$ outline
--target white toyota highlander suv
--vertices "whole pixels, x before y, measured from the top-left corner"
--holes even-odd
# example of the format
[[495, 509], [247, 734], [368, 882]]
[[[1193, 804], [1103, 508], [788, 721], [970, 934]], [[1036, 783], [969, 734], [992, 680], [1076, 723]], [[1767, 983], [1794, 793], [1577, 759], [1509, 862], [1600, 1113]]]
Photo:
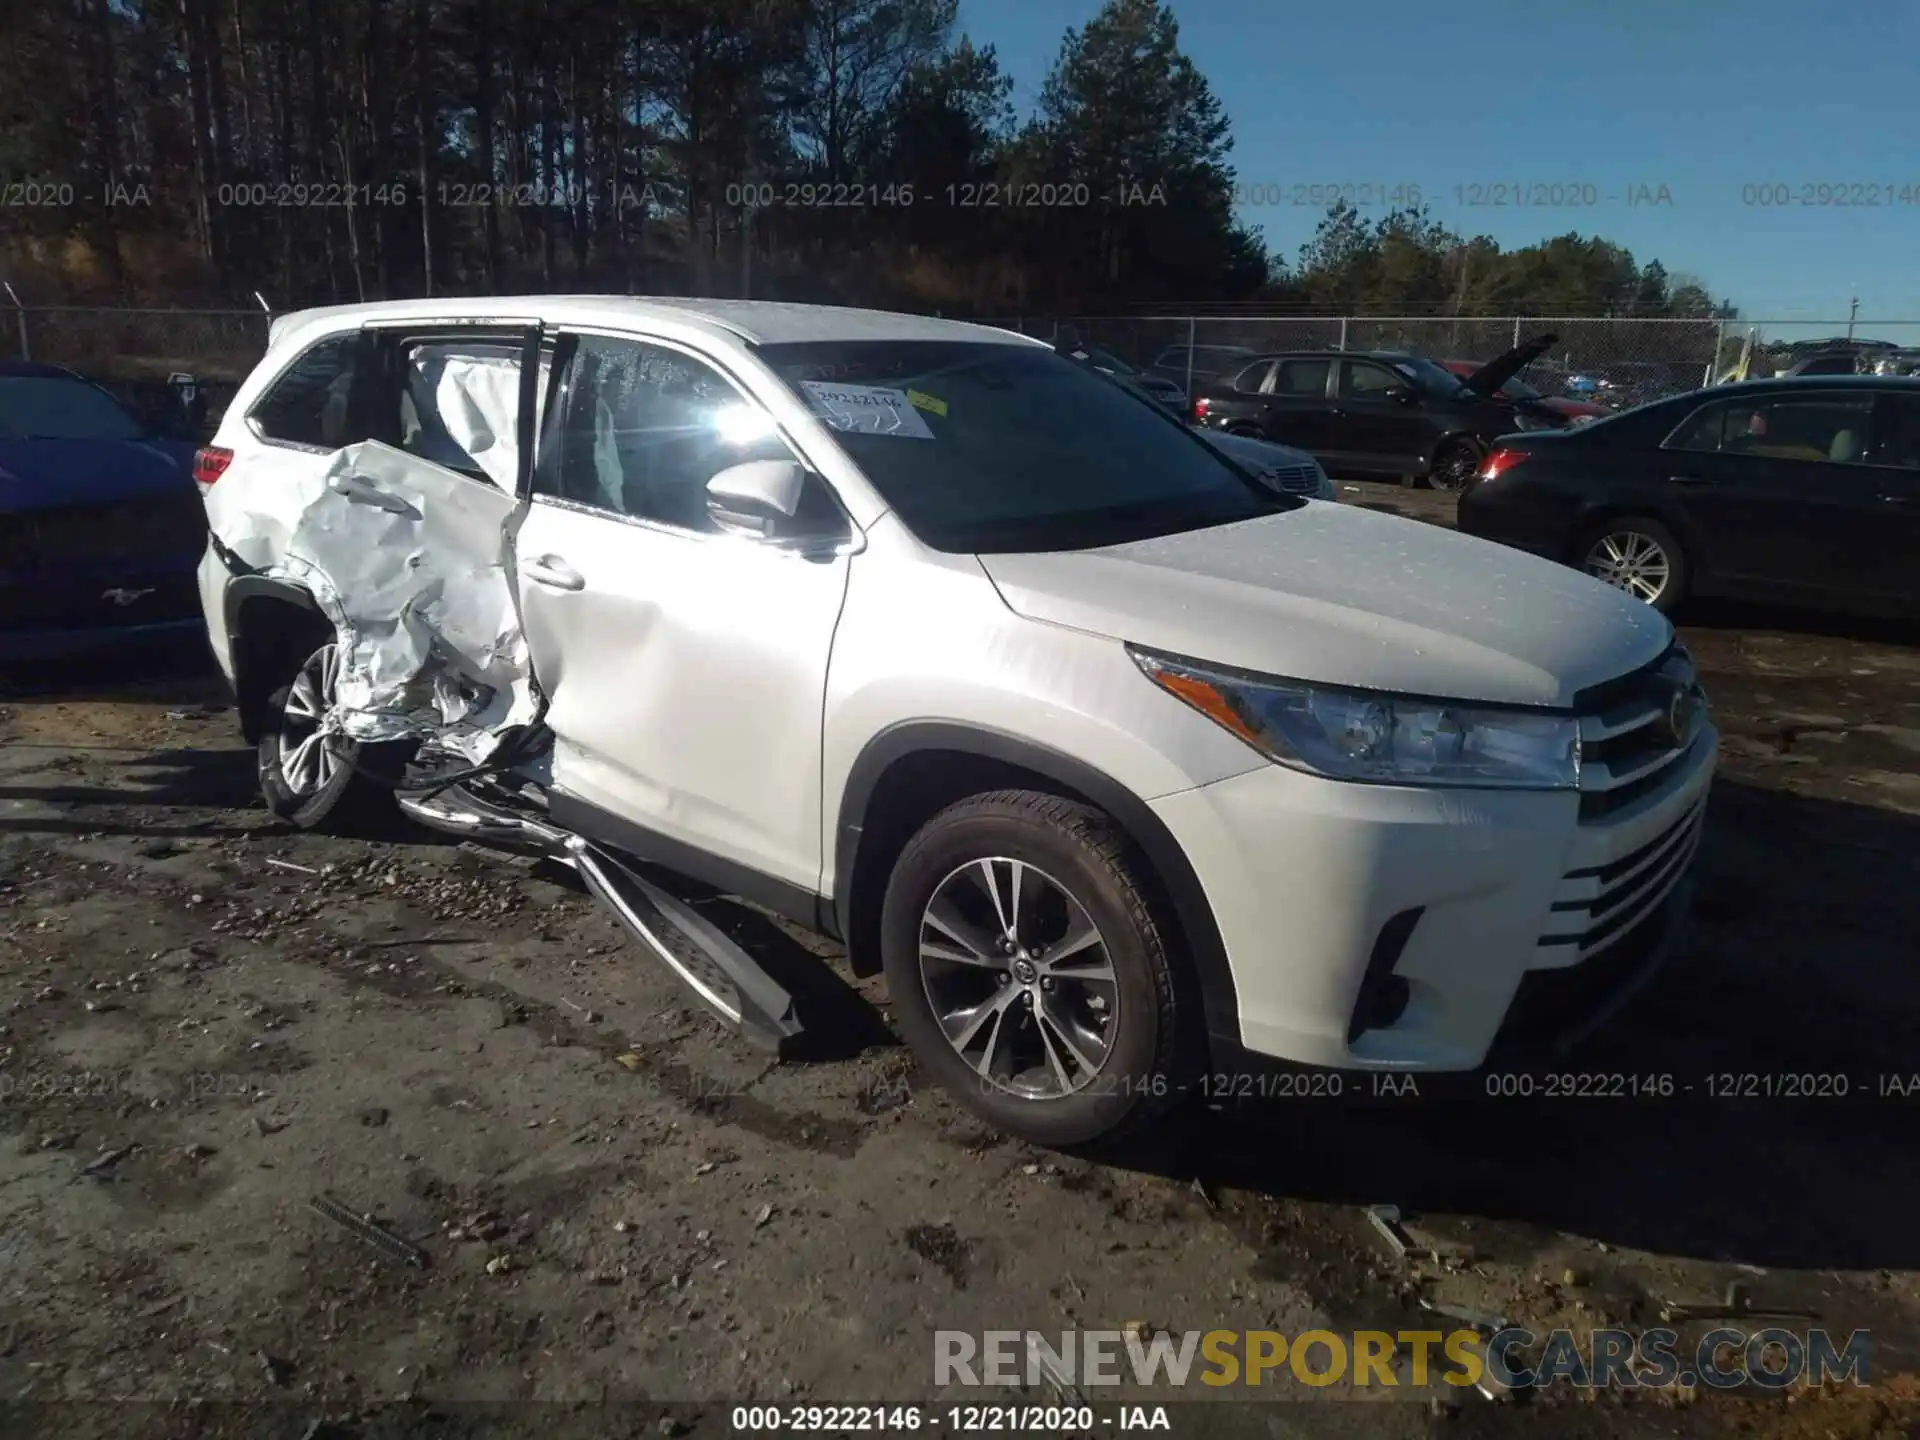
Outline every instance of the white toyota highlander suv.
[[714, 1011], [760, 1044], [788, 1045], [808, 1019], [768, 970], [675, 894], [674, 876], [717, 888], [844, 941], [856, 971], [884, 971], [898, 1023], [922, 1063], [964, 1103], [1008, 1131], [1050, 1145], [1107, 1138], [1198, 1088], [1219, 1088], [1266, 1062], [1400, 1072], [1472, 1070], [1508, 1044], [1577, 1034], [1616, 1006], [1660, 962], [1678, 931], [1718, 742], [1688, 659], [1658, 612], [1568, 568], [1417, 522], [1279, 492], [1151, 403], [1045, 344], [996, 329], [897, 314], [784, 304], [615, 297], [497, 297], [342, 306], [285, 316], [197, 466], [213, 536], [200, 574], [207, 621], [275, 813], [309, 827], [353, 795], [392, 791], [418, 820], [562, 860]]

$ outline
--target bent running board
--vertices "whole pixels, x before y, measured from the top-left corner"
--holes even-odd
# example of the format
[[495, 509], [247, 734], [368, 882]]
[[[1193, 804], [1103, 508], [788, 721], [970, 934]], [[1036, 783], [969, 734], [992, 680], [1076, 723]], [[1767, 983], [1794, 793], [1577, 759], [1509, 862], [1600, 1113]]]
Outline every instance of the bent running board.
[[[682, 980], [715, 1014], [737, 1029], [753, 1046], [776, 1053], [803, 1033], [791, 996], [744, 950], [698, 912], [646, 880], [604, 851], [578, 835], [568, 838], [565, 851], [587, 886], [640, 942]], [[678, 952], [669, 941], [677, 935], [694, 954]]]
[[483, 799], [465, 785], [455, 785], [425, 800], [397, 793], [398, 807], [409, 817], [432, 828], [487, 843], [531, 850], [570, 865], [573, 858], [567, 849], [570, 833], [525, 814]]

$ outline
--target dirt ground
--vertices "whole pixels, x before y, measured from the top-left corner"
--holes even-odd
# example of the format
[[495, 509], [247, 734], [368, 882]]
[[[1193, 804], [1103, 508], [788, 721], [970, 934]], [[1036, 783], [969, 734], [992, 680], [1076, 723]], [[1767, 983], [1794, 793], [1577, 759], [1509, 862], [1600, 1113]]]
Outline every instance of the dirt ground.
[[[719, 898], [703, 908], [805, 989], [830, 1048], [807, 1062], [771, 1064], [708, 1020], [561, 870], [515, 862], [391, 821], [355, 838], [296, 834], [265, 815], [232, 713], [207, 675], [81, 675], [0, 701], [0, 1434], [729, 1434], [736, 1403], [975, 1402], [1020, 1394], [934, 1389], [932, 1332], [940, 1328], [1422, 1328], [1418, 1296], [1495, 1310], [1533, 1328], [1653, 1323], [1663, 1301], [1710, 1298], [1742, 1279], [1761, 1303], [1812, 1309], [1830, 1331], [1873, 1331], [1872, 1388], [1784, 1399], [1687, 1394], [1369, 1403], [1345, 1388], [1268, 1390], [1269, 1404], [1172, 1410], [1175, 1434], [1268, 1436], [1701, 1435], [1878, 1437], [1915, 1434], [1920, 1356], [1920, 1047], [1920, 643], [1913, 634], [1803, 616], [1700, 613], [1684, 625], [1724, 732], [1691, 950], [1565, 1069], [1676, 1077], [1671, 1099], [1488, 1097], [1481, 1076], [1396, 1099], [1267, 1101], [1198, 1109], [1154, 1153], [1111, 1165], [1034, 1151], [988, 1132], [923, 1082], [887, 1027], [884, 991], [847, 973], [835, 952]], [[1370, 1203], [1391, 1202], [1451, 1263], [1403, 1264], [1366, 1223]], [[1728, 1076], [1845, 1076], [1843, 1096], [1718, 1098]], [[1342, 498], [1445, 520], [1445, 498], [1345, 485]], [[312, 1207], [324, 1194], [402, 1242], [390, 1252]]]

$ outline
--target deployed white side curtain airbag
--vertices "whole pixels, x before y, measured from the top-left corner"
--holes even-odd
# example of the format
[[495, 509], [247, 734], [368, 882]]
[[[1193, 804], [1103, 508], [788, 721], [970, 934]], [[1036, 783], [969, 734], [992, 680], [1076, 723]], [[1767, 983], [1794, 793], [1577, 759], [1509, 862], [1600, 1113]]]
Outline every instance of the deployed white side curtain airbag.
[[518, 353], [476, 354], [471, 347], [424, 345], [412, 351], [406, 383], [418, 434], [408, 437], [407, 450], [455, 469], [480, 472], [509, 493], [516, 483], [519, 454], [516, 428], [521, 380]]

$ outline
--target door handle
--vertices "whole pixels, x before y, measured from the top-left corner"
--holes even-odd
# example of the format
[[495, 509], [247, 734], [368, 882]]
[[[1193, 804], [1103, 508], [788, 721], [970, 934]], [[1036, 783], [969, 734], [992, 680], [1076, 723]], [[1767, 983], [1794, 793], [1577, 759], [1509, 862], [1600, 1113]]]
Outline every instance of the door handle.
[[1669, 483], [1677, 486], [1693, 488], [1702, 488], [1710, 485], [1714, 482], [1705, 477], [1693, 475], [1682, 475], [1669, 475]]
[[1906, 505], [1912, 503], [1912, 496], [1899, 493], [1886, 493], [1879, 496], [1882, 502], [1891, 505]]
[[546, 554], [523, 563], [522, 572], [527, 579], [544, 586], [565, 591], [578, 591], [584, 588], [585, 578], [557, 557]]
[[404, 497], [384, 491], [365, 478], [350, 473], [333, 477], [328, 483], [330, 488], [350, 502], [368, 504], [385, 511], [415, 519], [421, 518], [419, 512]]

